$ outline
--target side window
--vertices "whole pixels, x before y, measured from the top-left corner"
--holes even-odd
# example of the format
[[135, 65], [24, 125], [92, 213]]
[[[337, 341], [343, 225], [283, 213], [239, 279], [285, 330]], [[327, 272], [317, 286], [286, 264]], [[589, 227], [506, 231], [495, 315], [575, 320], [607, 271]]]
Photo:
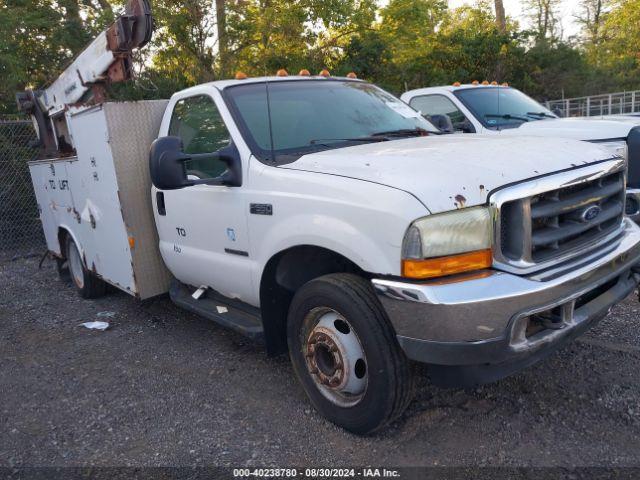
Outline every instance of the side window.
[[[170, 122], [169, 131], [169, 136], [177, 136], [182, 139], [184, 152], [193, 154], [208, 153], [213, 153], [229, 145], [231, 141], [230, 135], [212, 98], [206, 95], [199, 95], [179, 100], [175, 105]], [[215, 158], [207, 158], [184, 162], [188, 176], [200, 178], [215, 178], [223, 174], [227, 168], [225, 163]]]
[[423, 96], [415, 97], [410, 101], [410, 106], [419, 111], [424, 115], [428, 117], [435, 115], [447, 115], [451, 120], [455, 131], [474, 132], [473, 126], [465, 116], [450, 99], [442, 95], [427, 95]]

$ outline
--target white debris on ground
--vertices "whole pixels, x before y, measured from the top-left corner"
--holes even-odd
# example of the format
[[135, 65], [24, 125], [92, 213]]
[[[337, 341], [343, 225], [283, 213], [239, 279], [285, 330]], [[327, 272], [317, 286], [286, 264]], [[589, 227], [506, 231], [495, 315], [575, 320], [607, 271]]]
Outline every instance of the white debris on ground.
[[83, 326], [89, 329], [104, 330], [108, 328], [110, 324], [108, 322], [100, 321], [94, 321], [90, 322], [86, 322], [79, 325]]

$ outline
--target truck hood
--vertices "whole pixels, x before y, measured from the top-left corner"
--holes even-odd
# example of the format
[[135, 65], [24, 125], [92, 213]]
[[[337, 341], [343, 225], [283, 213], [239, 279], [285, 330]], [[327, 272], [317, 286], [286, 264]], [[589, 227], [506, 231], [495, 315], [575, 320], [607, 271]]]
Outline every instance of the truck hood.
[[[531, 121], [523, 124], [517, 128], [504, 129], [500, 132], [504, 135], [513, 136], [532, 136], [555, 137], [569, 138], [588, 141], [626, 138], [631, 128], [635, 126], [634, 121], [607, 120], [585, 117], [583, 118], [568, 118], [550, 119]], [[640, 124], [640, 119], [637, 119], [638, 124]]]
[[329, 150], [306, 155], [283, 168], [347, 177], [377, 183], [405, 191], [413, 195], [424, 204], [431, 213], [435, 213], [470, 206], [486, 204], [489, 192], [500, 186], [610, 158], [612, 154], [595, 144], [566, 139], [515, 138], [475, 135], [464, 136], [448, 135], [404, 139]]

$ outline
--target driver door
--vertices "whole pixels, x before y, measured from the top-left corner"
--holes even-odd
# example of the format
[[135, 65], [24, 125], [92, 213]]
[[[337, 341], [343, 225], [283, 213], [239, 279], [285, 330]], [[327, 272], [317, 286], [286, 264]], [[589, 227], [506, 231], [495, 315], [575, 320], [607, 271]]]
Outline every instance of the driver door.
[[[247, 211], [243, 187], [232, 187], [221, 185], [198, 185], [176, 190], [158, 191], [154, 199], [162, 255], [168, 267], [177, 279], [184, 283], [195, 287], [208, 286], [231, 298], [247, 299], [251, 294], [250, 263], [248, 258]], [[195, 94], [178, 100], [174, 103], [167, 135], [181, 137], [184, 154], [214, 153], [230, 145], [233, 141], [214, 98], [207, 94]], [[184, 162], [187, 176], [192, 179], [207, 179], [220, 177], [226, 170], [226, 164], [215, 157]]]

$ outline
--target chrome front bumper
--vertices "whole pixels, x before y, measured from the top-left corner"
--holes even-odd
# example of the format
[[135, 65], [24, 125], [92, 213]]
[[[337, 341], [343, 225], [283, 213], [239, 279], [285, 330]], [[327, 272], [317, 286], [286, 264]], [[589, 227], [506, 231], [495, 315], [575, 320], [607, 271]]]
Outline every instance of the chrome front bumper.
[[[395, 329], [400, 344], [409, 358], [426, 363], [440, 365], [472, 365], [501, 364], [507, 368], [534, 361], [545, 351], [549, 353], [566, 341], [580, 334], [596, 321], [605, 316], [611, 307], [632, 292], [640, 280], [640, 274], [633, 272], [631, 268], [640, 263], [640, 228], [627, 218], [622, 237], [606, 251], [542, 273], [526, 276], [491, 270], [484, 272], [484, 276], [451, 278], [417, 284], [383, 279], [372, 279], [373, 286]], [[527, 329], [538, 324], [542, 320], [548, 326], [536, 332]]]

